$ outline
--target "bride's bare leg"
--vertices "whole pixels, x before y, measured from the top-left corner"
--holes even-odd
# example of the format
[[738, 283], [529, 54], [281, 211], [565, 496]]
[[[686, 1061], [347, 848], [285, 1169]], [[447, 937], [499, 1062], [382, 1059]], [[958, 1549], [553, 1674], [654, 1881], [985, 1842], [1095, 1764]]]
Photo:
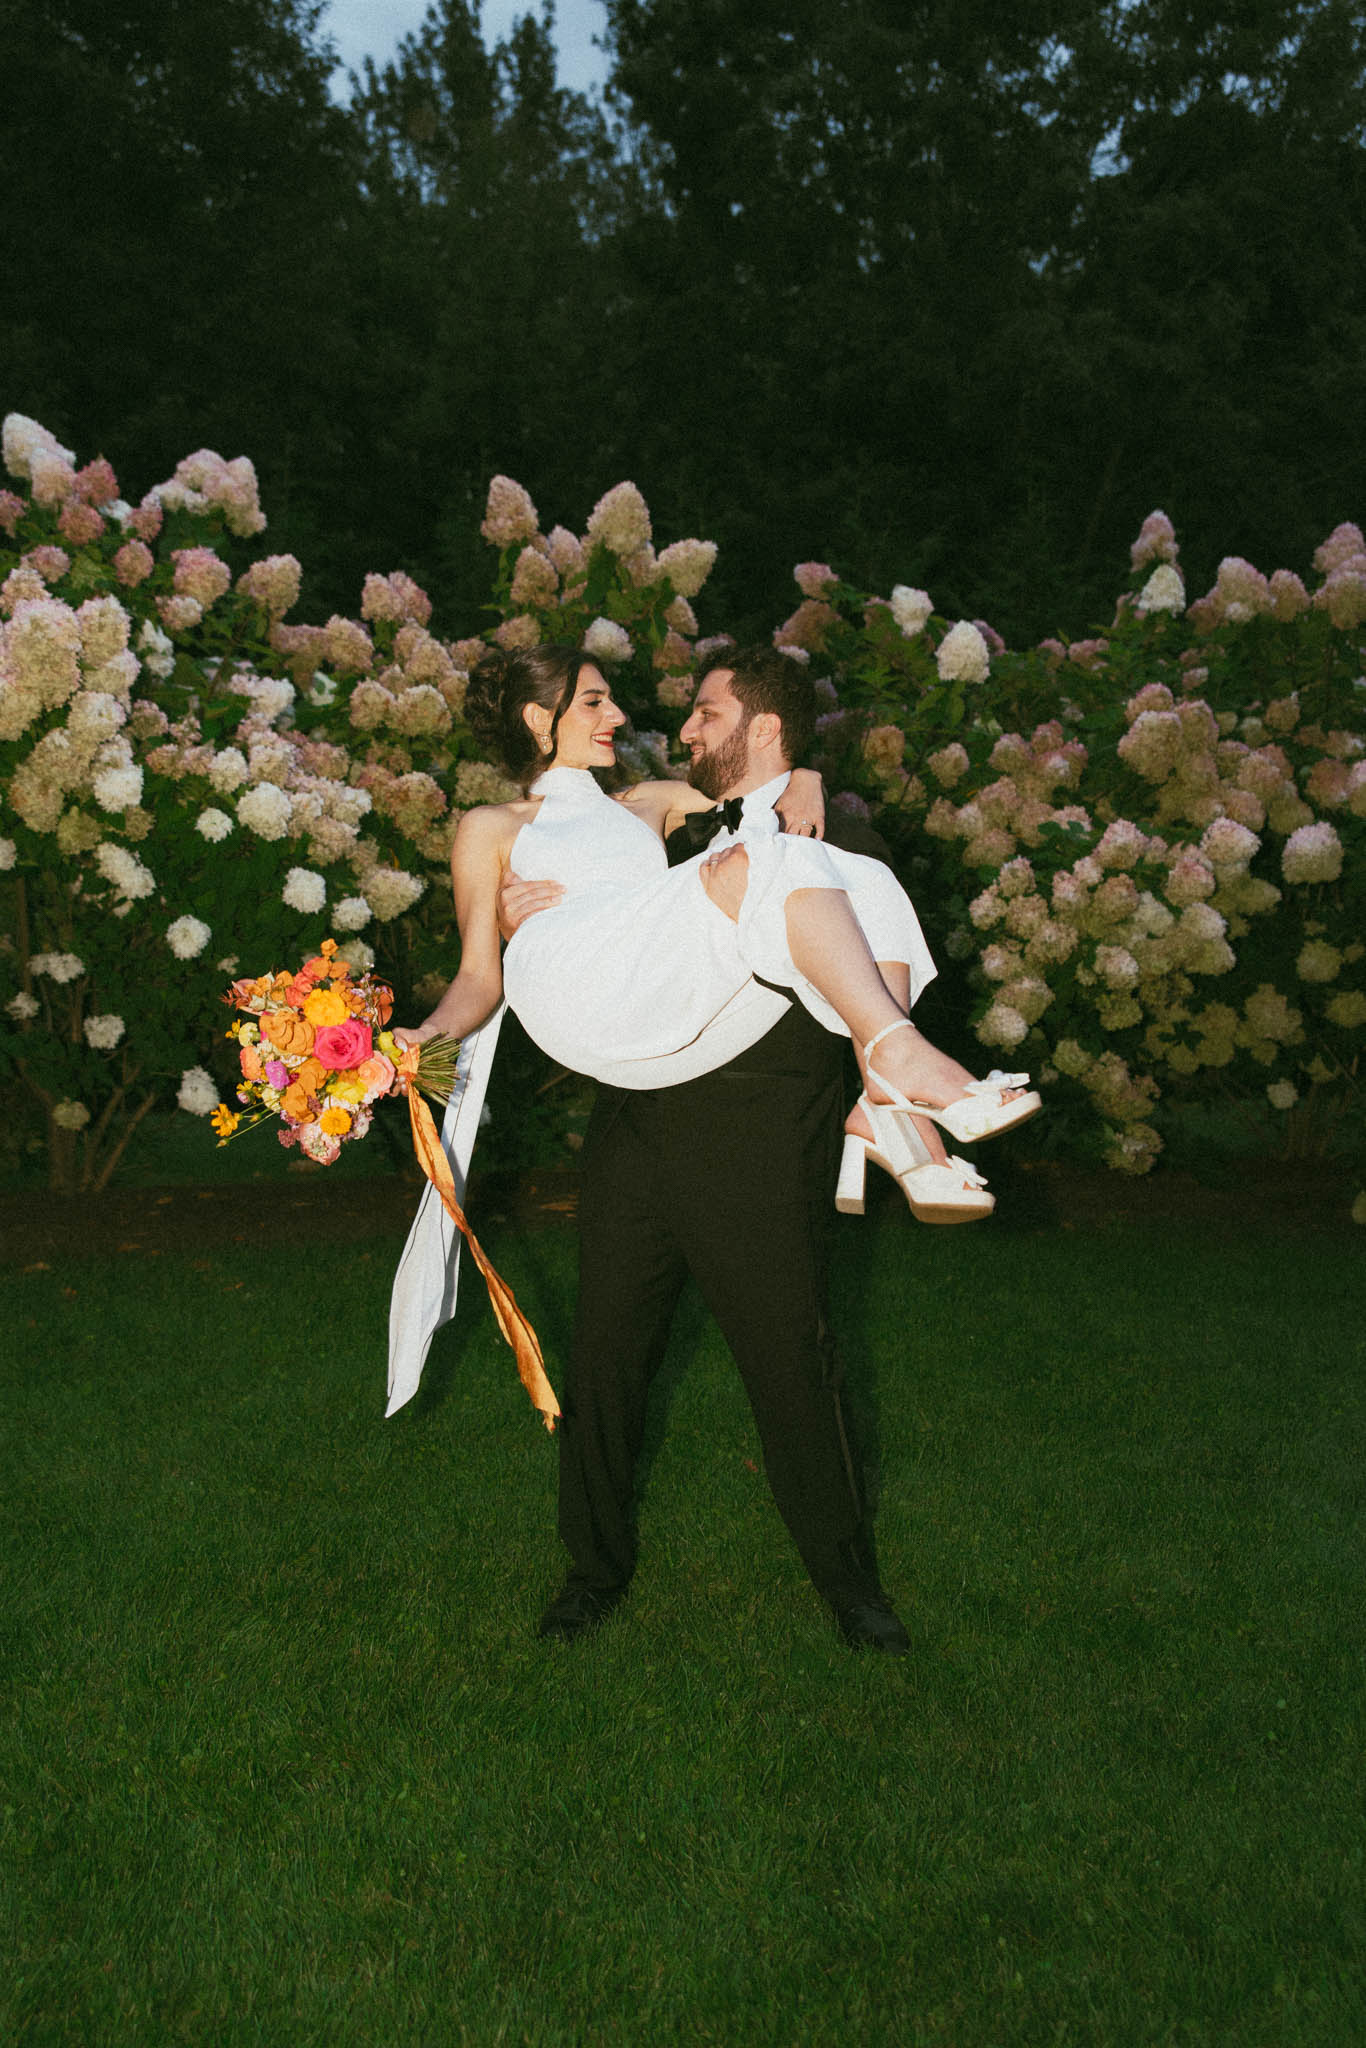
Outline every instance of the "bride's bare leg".
[[[905, 963], [876, 963], [845, 891], [835, 889], [807, 888], [790, 893], [784, 904], [788, 946], [794, 965], [835, 1010], [851, 1033], [869, 1099], [877, 1103], [894, 1099], [884, 1081], [910, 1098], [941, 1108], [956, 1100], [973, 1077], [970, 1072], [931, 1044], [913, 1026], [890, 1035], [877, 1048], [872, 1074], [863, 1060], [862, 1046], [890, 1023], [907, 1021], [910, 970]], [[700, 873], [709, 897], [732, 919], [737, 921], [748, 881], [748, 857], [738, 845], [704, 863]], [[948, 1156], [937, 1124], [916, 1118], [916, 1126], [935, 1160], [942, 1161]], [[856, 1108], [845, 1128], [871, 1138], [866, 1120]]]

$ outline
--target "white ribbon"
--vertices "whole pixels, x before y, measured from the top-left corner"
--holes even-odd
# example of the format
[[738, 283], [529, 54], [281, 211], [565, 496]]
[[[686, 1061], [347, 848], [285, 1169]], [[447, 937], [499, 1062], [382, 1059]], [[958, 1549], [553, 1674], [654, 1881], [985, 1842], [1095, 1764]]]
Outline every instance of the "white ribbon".
[[[387, 1419], [416, 1395], [433, 1336], [456, 1312], [461, 1238], [434, 1185], [426, 1183], [395, 1274], [390, 1302]], [[462, 1040], [452, 1091], [441, 1126], [441, 1143], [451, 1166], [457, 1200], [463, 1205], [468, 1171], [505, 1008], [501, 1003], [485, 1024]]]

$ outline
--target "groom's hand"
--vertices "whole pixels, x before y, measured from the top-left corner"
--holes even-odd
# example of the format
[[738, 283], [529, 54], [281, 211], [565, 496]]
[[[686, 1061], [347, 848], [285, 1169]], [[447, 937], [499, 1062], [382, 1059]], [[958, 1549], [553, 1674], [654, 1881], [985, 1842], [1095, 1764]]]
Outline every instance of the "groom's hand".
[[505, 941], [510, 939], [526, 918], [557, 904], [564, 894], [563, 884], [546, 880], [523, 880], [509, 870], [505, 875], [497, 896], [497, 920], [500, 933]]

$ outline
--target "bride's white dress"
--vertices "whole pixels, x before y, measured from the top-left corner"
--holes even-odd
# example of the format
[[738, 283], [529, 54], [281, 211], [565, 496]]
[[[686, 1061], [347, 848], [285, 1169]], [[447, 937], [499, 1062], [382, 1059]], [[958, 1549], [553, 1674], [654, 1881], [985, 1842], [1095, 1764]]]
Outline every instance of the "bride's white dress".
[[[845, 1031], [836, 1013], [798, 972], [788, 951], [784, 903], [797, 888], [845, 889], [876, 959], [908, 962], [913, 1002], [935, 971], [913, 908], [889, 869], [881, 862], [781, 832], [775, 813], [767, 806], [743, 820], [738, 834], [749, 856], [748, 885], [738, 924], [709, 901], [699, 873], [705, 852], [671, 869], [657, 834], [626, 807], [605, 795], [589, 771], [556, 766], [532, 786], [543, 803], [516, 838], [508, 863], [519, 878], [558, 880], [566, 889], [560, 904], [525, 921], [508, 945], [503, 960], [505, 997], [529, 1034], [549, 1055], [571, 1070], [620, 1081], [622, 1061], [649, 1061], [698, 1041], [752, 975], [791, 990], [827, 1029]], [[731, 1056], [722, 1033], [715, 1065]]]

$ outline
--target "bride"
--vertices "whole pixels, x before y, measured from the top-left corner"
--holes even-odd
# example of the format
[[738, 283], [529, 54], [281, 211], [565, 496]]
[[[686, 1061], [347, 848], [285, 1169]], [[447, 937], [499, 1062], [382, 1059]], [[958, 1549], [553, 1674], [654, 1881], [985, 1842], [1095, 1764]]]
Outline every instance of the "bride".
[[[826, 1027], [853, 1037], [866, 1087], [849, 1121], [837, 1204], [861, 1213], [865, 1164], [870, 1159], [896, 1178], [921, 1221], [967, 1222], [989, 1214], [995, 1202], [971, 1166], [946, 1156], [936, 1123], [966, 1142], [1012, 1127], [1040, 1107], [1013, 1076], [978, 1082], [919, 1035], [905, 1013], [935, 972], [911, 903], [883, 863], [780, 831], [771, 809], [740, 822], [738, 843], [669, 868], [663, 842], [688, 813], [715, 809], [713, 798], [674, 780], [638, 785], [613, 800], [592, 773], [615, 765], [615, 732], [626, 720], [599, 668], [576, 649], [552, 646], [486, 656], [471, 675], [464, 716], [491, 756], [527, 793], [512, 802], [475, 808], [460, 819], [450, 862], [462, 954], [457, 975], [422, 1026], [395, 1034], [411, 1044], [442, 1033], [462, 1038], [485, 1021], [503, 997], [544, 1052], [571, 1069], [642, 1089], [656, 1084], [651, 1064], [688, 1046], [698, 1073], [730, 1058], [722, 1015], [753, 975], [790, 990]], [[518, 878], [562, 884], [560, 900], [522, 922], [502, 953], [498, 921], [498, 891], [511, 870]], [[905, 1008], [894, 999], [878, 963], [908, 992]]]

